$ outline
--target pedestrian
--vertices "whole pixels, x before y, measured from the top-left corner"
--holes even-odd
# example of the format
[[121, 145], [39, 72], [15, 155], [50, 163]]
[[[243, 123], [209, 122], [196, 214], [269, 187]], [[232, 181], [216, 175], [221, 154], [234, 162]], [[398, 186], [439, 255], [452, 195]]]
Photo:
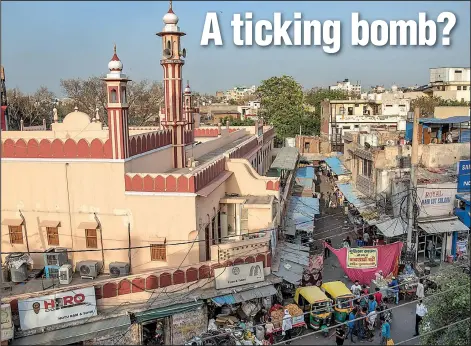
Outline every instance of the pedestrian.
[[[324, 258], [326, 258], [330, 257], [330, 251], [326, 246], [324, 249]], [[328, 245], [332, 246], [332, 243], [330, 238], [327, 238], [325, 241]]]
[[368, 296], [369, 294], [369, 290], [367, 286], [366, 285], [362, 285], [362, 289], [361, 294], [365, 296]]
[[427, 243], [427, 253], [429, 260], [431, 259], [433, 246], [433, 242], [430, 238]]
[[379, 313], [379, 308], [376, 308], [376, 309], [368, 313], [367, 318], [366, 316], [367, 326], [367, 333], [368, 341], [372, 342], [374, 337], [375, 322], [377, 317]]
[[393, 293], [395, 296], [395, 302], [397, 306], [399, 303], [399, 284], [396, 278], [393, 275], [391, 283], [389, 283], [388, 288], [389, 286], [389, 291]]
[[[283, 318], [282, 323], [282, 335], [284, 335], [286, 340], [290, 340], [291, 339], [292, 321], [292, 317], [287, 309], [285, 309]], [[287, 341], [286, 344], [290, 344], [290, 341]]]
[[381, 315], [380, 320], [382, 324], [381, 331], [381, 345], [387, 345], [388, 340], [391, 338], [390, 331], [390, 325], [385, 319], [383, 315], [382, 317]]
[[369, 245], [370, 236], [368, 232], [366, 230], [363, 235], [364, 245], [367, 246]]
[[351, 241], [349, 236], [347, 236], [345, 240], [347, 242], [349, 246], [350, 248], [351, 246]]
[[336, 344], [339, 345], [343, 345], [344, 341], [346, 337], [343, 325], [339, 325], [336, 329], [335, 333], [333, 333], [330, 337], [336, 336]]
[[369, 297], [368, 306], [368, 311], [369, 313], [375, 311], [378, 306], [378, 305], [375, 299], [374, 295], [370, 295]]
[[416, 307], [416, 314], [415, 331], [415, 335], [413, 336], [418, 336], [419, 334], [419, 326], [421, 323], [423, 318], [428, 311], [424, 304], [422, 300], [420, 300]]
[[274, 343], [273, 332], [274, 328], [274, 324], [272, 322], [272, 318], [270, 317], [269, 316], [268, 321], [265, 325], [265, 334], [268, 339], [270, 342], [270, 344], [272, 344]]
[[330, 203], [330, 197], [331, 193], [329, 192], [328, 192], [324, 200], [325, 206], [325, 208], [328, 208]]
[[355, 280], [354, 284], [352, 285], [350, 290], [352, 293], [356, 298], [359, 298], [361, 294], [361, 287], [358, 280]]
[[357, 247], [362, 247], [364, 245], [363, 241], [362, 236], [359, 236], [357, 240]]
[[380, 289], [379, 287], [375, 287], [375, 291], [374, 296], [376, 301], [379, 307], [380, 303], [381, 305], [382, 299], [382, 292], [381, 294]]
[[356, 307], [349, 313], [347, 325], [348, 329], [345, 338], [347, 339], [350, 335], [350, 339], [352, 343], [354, 343], [353, 336], [356, 331], [355, 328], [355, 317], [358, 311]]
[[417, 283], [416, 294], [417, 299], [421, 300], [422, 299], [425, 297], [425, 291], [422, 278], [421, 280], [420, 278], [418, 285]]
[[358, 338], [361, 340], [365, 338], [366, 334], [366, 326], [367, 322], [366, 320], [367, 312], [367, 308], [366, 306], [361, 308], [357, 318], [361, 319], [359, 321], [358, 327], [359, 325], [358, 334]]

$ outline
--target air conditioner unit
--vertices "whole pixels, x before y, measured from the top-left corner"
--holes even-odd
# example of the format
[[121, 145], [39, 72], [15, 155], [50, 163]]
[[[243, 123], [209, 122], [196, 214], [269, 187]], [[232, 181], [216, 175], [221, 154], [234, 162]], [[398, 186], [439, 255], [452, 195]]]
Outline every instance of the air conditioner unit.
[[112, 277], [116, 277], [125, 276], [129, 275], [130, 269], [130, 267], [128, 263], [124, 262], [111, 262], [109, 266], [110, 276]]
[[59, 282], [61, 285], [70, 284], [72, 280], [73, 276], [73, 272], [72, 265], [68, 264], [65, 264], [61, 266], [59, 270]]
[[28, 276], [27, 264], [23, 263], [17, 270], [14, 266], [10, 266], [11, 281], [15, 283], [23, 282], [27, 280]]
[[56, 279], [59, 278], [59, 272], [60, 266], [52, 265], [47, 265], [44, 270], [45, 272], [45, 277], [49, 279], [52, 278]]
[[67, 263], [68, 263], [68, 258], [67, 249], [65, 248], [51, 248], [45, 251], [44, 258], [45, 266], [59, 266], [59, 267]]
[[86, 278], [87, 279], [94, 279], [98, 276], [99, 268], [98, 269], [99, 262], [97, 261], [84, 261], [77, 263], [76, 268], [76, 270], [79, 272], [82, 279]]

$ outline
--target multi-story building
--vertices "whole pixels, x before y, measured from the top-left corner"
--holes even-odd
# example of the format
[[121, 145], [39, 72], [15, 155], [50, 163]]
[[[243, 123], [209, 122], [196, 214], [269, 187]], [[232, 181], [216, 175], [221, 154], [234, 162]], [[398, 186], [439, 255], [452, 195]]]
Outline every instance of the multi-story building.
[[361, 95], [361, 86], [358, 82], [355, 84], [351, 84], [351, 83], [348, 78], [343, 81], [338, 81], [336, 85], [330, 86], [329, 85], [329, 90], [340, 90], [357, 95]]
[[429, 87], [424, 92], [431, 96], [437, 96], [447, 100], [453, 100], [470, 102], [470, 92], [471, 85], [470, 68], [448, 67], [442, 67], [438, 68], [430, 68], [430, 76]]
[[[91, 116], [76, 109], [59, 122], [56, 115], [50, 129], [38, 131], [3, 131], [1, 167], [2, 231], [1, 246], [3, 263], [8, 263], [12, 281], [22, 283], [8, 285], [12, 290], [2, 294], [2, 303], [10, 304], [15, 325], [14, 344], [141, 344], [149, 331], [154, 336], [157, 325], [163, 328], [165, 344], [184, 344], [185, 339], [205, 331], [207, 326], [206, 299], [234, 293], [233, 285], [239, 292], [271, 286], [271, 250], [280, 216], [280, 179], [263, 176], [270, 166], [274, 137], [274, 128], [259, 126], [232, 128], [228, 125], [208, 128], [193, 126], [190, 94], [182, 86], [183, 58], [180, 39], [184, 34], [178, 26], [178, 18], [171, 7], [163, 19], [165, 26], [157, 35], [162, 39], [162, 56], [160, 62], [164, 70], [165, 112], [161, 128], [133, 128], [128, 126], [128, 78], [123, 72], [123, 65], [115, 51], [108, 65], [109, 72], [103, 80], [107, 93], [108, 128], [104, 128], [98, 116]], [[242, 277], [240, 282], [228, 283], [239, 270]], [[22, 257], [6, 256], [10, 253], [23, 253]]]
[[237, 86], [232, 89], [227, 90], [224, 94], [226, 101], [233, 100], [240, 100], [248, 96], [253, 94], [256, 90], [256, 86], [254, 85], [250, 87], [242, 86]]

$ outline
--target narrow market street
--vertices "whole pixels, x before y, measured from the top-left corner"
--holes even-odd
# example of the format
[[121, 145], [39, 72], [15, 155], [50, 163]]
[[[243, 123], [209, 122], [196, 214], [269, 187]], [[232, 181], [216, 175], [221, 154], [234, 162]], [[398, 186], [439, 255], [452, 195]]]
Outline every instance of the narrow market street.
[[[334, 248], [340, 247], [343, 239], [348, 235], [352, 241], [352, 246], [355, 247], [355, 234], [352, 226], [349, 222], [345, 223], [347, 219], [343, 212], [343, 208], [338, 207], [334, 209], [326, 208], [323, 200], [320, 200], [320, 206], [321, 214], [319, 219], [315, 221], [314, 239], [323, 239], [330, 238]], [[414, 334], [416, 304], [414, 303], [404, 305], [402, 301], [399, 306], [393, 310], [393, 321], [391, 325], [391, 335], [395, 343], [412, 338]], [[338, 281], [342, 281], [349, 287], [353, 284], [346, 276], [335, 255], [331, 254], [324, 262], [323, 282]], [[336, 345], [335, 338], [324, 337], [321, 333], [311, 334], [315, 331], [308, 329], [304, 333], [305, 336], [293, 341], [291, 345]], [[333, 192], [332, 187], [326, 176], [322, 175], [317, 179], [321, 178], [319, 192], [326, 196], [328, 192]], [[366, 340], [358, 342], [356, 337], [354, 337], [355, 343], [377, 345], [379, 345], [381, 340], [379, 328], [372, 342]], [[405, 343], [405, 345], [417, 345], [421, 343], [418, 338]], [[345, 346], [353, 343], [349, 340], [345, 340]], [[330, 336], [335, 332], [335, 328], [330, 330]]]

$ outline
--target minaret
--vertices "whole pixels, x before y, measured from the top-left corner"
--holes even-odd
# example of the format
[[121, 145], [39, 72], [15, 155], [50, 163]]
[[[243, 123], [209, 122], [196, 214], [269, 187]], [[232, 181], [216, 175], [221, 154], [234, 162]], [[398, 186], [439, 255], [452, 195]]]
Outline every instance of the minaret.
[[184, 107], [185, 119], [188, 123], [186, 128], [189, 130], [193, 130], [194, 128], [194, 116], [195, 110], [193, 107], [193, 101], [191, 89], [189, 83], [189, 81], [187, 81], [187, 85], [185, 89], [184, 90]]
[[127, 82], [130, 81], [125, 74], [122, 73], [123, 65], [119, 59], [116, 52], [116, 44], [114, 47], [114, 54], [108, 65], [109, 71], [108, 75], [103, 79], [106, 83], [109, 137], [111, 141], [113, 159], [125, 159], [129, 157], [129, 140], [128, 117], [127, 90]]
[[7, 102], [7, 98], [5, 80], [5, 75], [4, 68], [2, 65], [0, 68], [0, 86], [1, 108], [1, 116], [0, 118], [1, 130], [5, 131], [8, 130], [8, 123]]
[[162, 38], [162, 58], [160, 62], [163, 68], [164, 72], [165, 108], [165, 120], [161, 122], [164, 127], [172, 129], [173, 163], [173, 168], [182, 168], [186, 166], [185, 149], [185, 139], [184, 132], [186, 128], [187, 122], [184, 116], [182, 100], [182, 68], [184, 64], [183, 58], [185, 54], [184, 49], [182, 52], [180, 38], [186, 34], [179, 30], [178, 23], [178, 18], [173, 11], [171, 0], [168, 12], [162, 19], [165, 25], [162, 32], [156, 34]]

